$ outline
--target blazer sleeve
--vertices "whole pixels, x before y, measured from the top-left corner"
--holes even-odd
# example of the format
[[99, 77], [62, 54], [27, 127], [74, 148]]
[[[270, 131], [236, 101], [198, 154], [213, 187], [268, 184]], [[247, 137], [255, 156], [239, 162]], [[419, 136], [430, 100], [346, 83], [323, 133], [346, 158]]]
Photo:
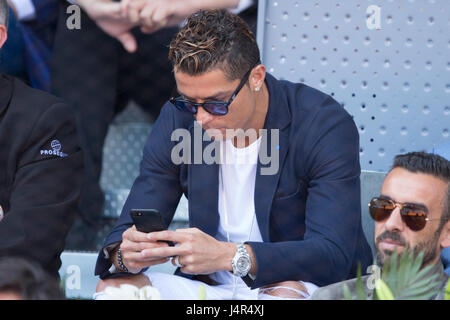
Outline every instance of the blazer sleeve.
[[71, 110], [65, 103], [55, 103], [39, 116], [34, 124], [24, 122], [26, 126], [30, 125], [31, 129], [22, 131], [30, 134], [19, 155], [14, 178], [9, 204], [9, 210], [0, 225], [0, 233], [3, 239], [8, 239], [0, 245], [0, 256], [22, 256], [37, 261], [52, 275], [57, 276], [60, 265], [59, 257], [64, 248], [66, 236], [73, 222], [76, 212], [77, 204], [83, 176], [83, 159], [76, 132], [75, 118]]
[[[302, 280], [322, 286], [347, 279], [355, 256], [357, 242], [361, 240], [360, 235], [361, 228], [359, 142], [358, 131], [351, 117], [333, 99], [328, 99], [322, 105], [298, 134], [293, 145], [298, 165], [297, 170], [306, 174], [308, 181], [305, 215], [305, 231], [303, 240], [286, 242], [268, 243], [249, 242], [255, 254], [258, 268], [255, 282], [245, 278], [247, 284], [253, 288], [286, 280]], [[291, 223], [302, 223], [296, 220]]]
[[179, 177], [179, 167], [172, 162], [171, 157], [172, 148], [171, 135], [176, 127], [173, 106], [166, 104], [163, 108], [144, 147], [143, 154], [143, 158], [140, 165], [140, 172], [132, 187], [119, 219], [113, 229], [104, 242], [104, 247], [99, 254], [96, 266], [95, 274], [104, 279], [111, 276], [109, 270], [112, 265], [104, 249], [112, 244], [122, 242], [122, 233], [133, 225], [130, 214], [130, 210], [134, 208], [150, 208], [159, 210], [163, 216], [167, 226], [171, 222], [182, 193]]

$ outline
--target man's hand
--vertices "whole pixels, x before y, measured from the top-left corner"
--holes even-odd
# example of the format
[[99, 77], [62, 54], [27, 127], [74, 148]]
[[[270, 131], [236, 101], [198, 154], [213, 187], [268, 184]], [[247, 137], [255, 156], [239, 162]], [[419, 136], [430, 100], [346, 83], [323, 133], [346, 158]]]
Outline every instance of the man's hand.
[[123, 11], [128, 14], [128, 18], [133, 22], [138, 23], [142, 26], [141, 31], [148, 33], [154, 32], [165, 27], [175, 26], [182, 22], [186, 17], [200, 9], [199, 5], [199, 1], [161, 0], [154, 0], [150, 1], [146, 0], [123, 0]]
[[122, 8], [123, 16], [128, 18], [130, 22], [142, 25], [141, 26], [141, 30], [146, 33], [152, 33], [162, 28], [175, 26], [179, 24], [186, 18], [193, 13], [201, 9], [228, 8], [234, 8], [238, 6], [240, 0], [122, 0]]
[[[122, 261], [123, 263], [131, 273], [139, 273], [144, 268], [159, 264], [165, 263], [169, 260], [168, 256], [160, 256], [154, 255], [150, 257], [143, 256], [143, 250], [153, 249], [154, 250], [168, 247], [168, 244], [163, 242], [159, 242], [149, 239], [149, 234], [140, 232], [136, 230], [135, 225], [124, 232], [122, 238], [122, 242], [120, 245], [122, 256]], [[113, 261], [116, 266], [120, 268], [117, 262], [117, 253], [113, 255]]]
[[165, 231], [150, 233], [147, 238], [153, 241], [162, 240], [171, 241], [179, 245], [172, 247], [149, 248], [142, 251], [142, 256], [149, 259], [164, 256], [179, 256], [179, 262], [182, 266], [181, 271], [187, 274], [208, 274], [222, 270], [232, 271], [231, 262], [236, 252], [236, 243], [221, 242], [196, 228], [180, 229], [174, 231]]
[[128, 52], [135, 52], [137, 49], [137, 43], [135, 38], [130, 31], [135, 25], [135, 24], [126, 19], [122, 16], [121, 6], [121, 2], [114, 2], [111, 0], [77, 0], [77, 2], [89, 16], [104, 32], [118, 40]]

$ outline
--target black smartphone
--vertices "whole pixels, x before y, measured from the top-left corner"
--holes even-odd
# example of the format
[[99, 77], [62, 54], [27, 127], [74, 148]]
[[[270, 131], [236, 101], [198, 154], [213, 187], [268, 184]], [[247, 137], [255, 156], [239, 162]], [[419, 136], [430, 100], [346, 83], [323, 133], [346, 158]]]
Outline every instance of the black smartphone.
[[[155, 209], [131, 209], [130, 212], [131, 217], [137, 230], [141, 232], [147, 233], [160, 231], [167, 230], [167, 226], [164, 221], [159, 211]], [[174, 243], [170, 241], [162, 241], [169, 244], [169, 246], [174, 246]]]

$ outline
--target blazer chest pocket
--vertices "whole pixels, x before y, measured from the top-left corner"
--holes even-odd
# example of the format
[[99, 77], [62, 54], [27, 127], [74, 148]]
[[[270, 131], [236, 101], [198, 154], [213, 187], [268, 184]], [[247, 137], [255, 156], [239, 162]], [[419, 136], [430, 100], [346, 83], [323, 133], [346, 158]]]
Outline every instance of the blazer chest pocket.
[[299, 184], [296, 191], [286, 196], [275, 198], [272, 204], [270, 221], [271, 241], [281, 241], [302, 240], [305, 230], [305, 217], [306, 195], [306, 190], [304, 184]]
[[[287, 200], [294, 198], [298, 196], [303, 197], [301, 196], [306, 197], [307, 184], [302, 180], [299, 180], [293, 185], [292, 181], [287, 181], [284, 183], [280, 184], [275, 194], [274, 201], [278, 201]], [[292, 183], [287, 183], [290, 182]]]
[[280, 197], [274, 199], [272, 206], [272, 211], [296, 211], [297, 208], [302, 207], [304, 206], [306, 198], [305, 190], [300, 186], [299, 186], [295, 192], [289, 195]]

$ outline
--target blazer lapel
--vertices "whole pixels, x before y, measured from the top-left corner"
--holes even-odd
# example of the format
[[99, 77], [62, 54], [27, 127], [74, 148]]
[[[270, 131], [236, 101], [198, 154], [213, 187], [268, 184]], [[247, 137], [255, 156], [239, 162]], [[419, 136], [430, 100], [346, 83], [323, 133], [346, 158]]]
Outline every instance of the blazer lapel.
[[[288, 149], [289, 137], [286, 131], [279, 130], [279, 141], [278, 146], [275, 146], [279, 153], [278, 158], [271, 154], [272, 162], [268, 164], [261, 164], [261, 152], [257, 167], [255, 186], [254, 202], [255, 204], [255, 211], [258, 223], [263, 240], [266, 242], [270, 241], [269, 232], [270, 212], [275, 194], [277, 188], [281, 170]], [[276, 139], [273, 139], [274, 133], [270, 129], [267, 133], [267, 143], [270, 147], [274, 143], [276, 143]], [[264, 174], [263, 169], [267, 169], [271, 166], [279, 167], [275, 174]], [[269, 170], [272, 171], [273, 167]], [[268, 150], [271, 150], [268, 146]]]
[[[265, 242], [270, 241], [270, 212], [277, 187], [281, 171], [289, 146], [289, 127], [291, 119], [290, 111], [285, 98], [281, 93], [284, 91], [280, 88], [276, 88], [277, 84], [277, 80], [267, 73], [266, 82], [269, 92], [269, 105], [264, 128], [265, 130], [262, 138], [258, 161], [255, 185], [255, 192], [254, 196], [255, 212], [262, 237]], [[271, 162], [267, 163], [264, 158], [268, 156], [271, 158]], [[266, 142], [267, 148], [262, 147]], [[278, 169], [273, 175], [274, 168]], [[278, 157], [275, 156], [278, 151]], [[271, 165], [272, 169], [268, 170]]]
[[[206, 164], [203, 158], [203, 152], [207, 145], [215, 142], [207, 141], [203, 141], [203, 137], [204, 131], [197, 125], [192, 124], [189, 128], [191, 134], [192, 150], [190, 159], [192, 164], [188, 165], [189, 201], [189, 213], [190, 227], [194, 227], [198, 228], [212, 236], [216, 235], [218, 230], [219, 222], [218, 202], [219, 168], [219, 164]], [[202, 158], [199, 157], [201, 153]]]

